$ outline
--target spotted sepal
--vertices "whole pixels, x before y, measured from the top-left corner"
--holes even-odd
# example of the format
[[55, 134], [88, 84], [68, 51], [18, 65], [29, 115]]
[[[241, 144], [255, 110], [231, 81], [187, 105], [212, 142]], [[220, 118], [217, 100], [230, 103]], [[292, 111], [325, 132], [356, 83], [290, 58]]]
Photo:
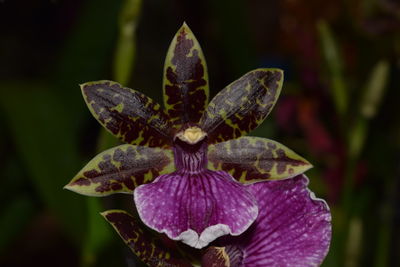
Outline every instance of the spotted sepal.
[[135, 146], [126, 144], [112, 148], [101, 153], [94, 158], [72, 179], [70, 183], [65, 186], [66, 189], [85, 195], [92, 196], [104, 196], [116, 193], [130, 193], [139, 185], [153, 181], [157, 177], [162, 174], [173, 172], [175, 170], [172, 150], [157, 148], [152, 148], [141, 146]]
[[160, 105], [140, 92], [122, 86], [115, 82], [103, 80], [103, 81], [90, 82], [82, 84], [81, 87], [84, 98], [92, 114], [105, 128], [124, 142], [137, 145], [144, 145], [152, 147], [165, 147], [169, 145], [171, 141], [171, 128], [166, 114]]
[[191, 267], [190, 262], [184, 259], [179, 255], [166, 248], [160, 240], [152, 236], [150, 233], [143, 229], [139, 223], [133, 216], [122, 210], [109, 210], [102, 213], [102, 216], [111, 224], [126, 244], [138, 258], [150, 267], [163, 267], [167, 266], [182, 267]]
[[313, 166], [306, 160], [288, 148], [277, 142], [268, 139], [256, 137], [240, 137], [242, 138], [227, 141], [209, 146], [208, 155], [208, 168], [214, 170], [223, 170], [231, 174], [237, 180], [243, 183], [249, 183], [266, 180], [276, 180], [290, 178], [303, 173]]
[[164, 67], [163, 90], [164, 105], [173, 123], [176, 128], [185, 123], [197, 123], [200, 119], [207, 105], [209, 93], [207, 68], [205, 59], [203, 53], [199, 44], [189, 27], [184, 23], [178, 31], [172, 41], [168, 50]]
[[255, 128], [262, 122], [272, 109], [280, 93], [283, 81], [283, 71], [279, 69], [258, 69], [249, 72], [229, 85], [221, 91], [212, 99], [203, 116], [200, 123], [202, 129], [208, 133], [208, 139], [210, 143], [222, 142], [245, 135]]

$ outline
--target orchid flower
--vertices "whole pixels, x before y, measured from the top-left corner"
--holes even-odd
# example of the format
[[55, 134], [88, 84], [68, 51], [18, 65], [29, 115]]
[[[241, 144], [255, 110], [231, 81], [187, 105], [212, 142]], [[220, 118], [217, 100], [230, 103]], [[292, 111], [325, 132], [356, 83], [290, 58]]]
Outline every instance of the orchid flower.
[[141, 220], [149, 227], [175, 240], [179, 240], [195, 248], [203, 248], [218, 237], [229, 234], [235, 236], [242, 234], [256, 220], [260, 209], [256, 198], [245, 185], [257, 182], [291, 178], [311, 168], [311, 164], [288, 148], [274, 141], [256, 137], [242, 137], [258, 126], [270, 112], [279, 95], [283, 80], [283, 71], [278, 69], [258, 69], [249, 72], [223, 89], [208, 103], [209, 89], [206, 63], [200, 46], [190, 29], [185, 23], [178, 31], [171, 43], [165, 60], [163, 89], [164, 109], [157, 103], [139, 92], [111, 81], [101, 81], [85, 83], [81, 87], [85, 101], [94, 117], [110, 132], [126, 143], [101, 153], [89, 162], [72, 180], [65, 188], [89, 196], [104, 196], [116, 193], [133, 193], [136, 207]]
[[[328, 252], [331, 236], [331, 218], [329, 208], [323, 200], [315, 198], [314, 194], [307, 189], [308, 179], [305, 175], [299, 175], [293, 178], [277, 181], [267, 181], [248, 185], [249, 191], [256, 197], [260, 211], [257, 219], [247, 231], [237, 237], [227, 236], [221, 237], [205, 250], [201, 259], [201, 267], [249, 267], [282, 266], [311, 267], [320, 265]], [[177, 249], [169, 248], [159, 239], [153, 237], [136, 221], [134, 217], [121, 210], [111, 210], [103, 213], [104, 217], [114, 228], [135, 254], [145, 263], [150, 266], [169, 266], [182, 267], [193, 266], [193, 261], [178, 253]]]

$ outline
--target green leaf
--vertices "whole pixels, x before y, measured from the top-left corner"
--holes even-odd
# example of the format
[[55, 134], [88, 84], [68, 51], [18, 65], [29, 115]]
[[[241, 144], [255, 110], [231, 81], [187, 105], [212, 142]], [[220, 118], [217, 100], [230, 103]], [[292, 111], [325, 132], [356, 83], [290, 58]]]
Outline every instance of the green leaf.
[[184, 23], [176, 34], [171, 43], [165, 60], [163, 86], [164, 98], [164, 104], [169, 115], [173, 123], [175, 128], [179, 128], [182, 124], [190, 122], [195, 124], [199, 121], [208, 102], [209, 93], [207, 68], [203, 53], [199, 44], [189, 27]]
[[389, 64], [386, 60], [382, 60], [376, 64], [372, 70], [366, 85], [364, 93], [363, 100], [361, 104], [361, 114], [366, 118], [371, 118], [375, 115], [380, 103], [389, 78]]
[[114, 77], [119, 83], [123, 84], [127, 84], [131, 75], [133, 66], [135, 60], [136, 54], [135, 35], [140, 12], [142, 3], [142, 0], [126, 0], [120, 11], [119, 18], [119, 34], [117, 43], [117, 47], [115, 52], [114, 67]]
[[87, 205], [88, 223], [86, 238], [84, 241], [82, 257], [82, 267], [87, 266], [98, 266], [98, 260], [99, 254], [110, 242], [112, 238], [112, 233], [109, 229], [104, 221], [99, 215], [99, 214], [103, 209], [99, 199], [95, 198], [87, 198], [86, 201]]
[[348, 133], [348, 151], [351, 159], [355, 159], [359, 156], [364, 146], [367, 137], [369, 125], [369, 120], [374, 117], [378, 109], [386, 87], [388, 81], [389, 75], [389, 63], [383, 59], [382, 61], [378, 62], [372, 70], [369, 78], [365, 86], [364, 93], [362, 100], [360, 104], [360, 114], [357, 119], [353, 124], [351, 129]]
[[26, 167], [33, 185], [43, 201], [51, 210], [68, 232], [69, 236], [74, 237], [76, 242], [80, 243], [84, 235], [86, 220], [85, 207], [82, 203], [82, 199], [78, 196], [73, 196], [62, 189], [69, 176], [80, 162], [77, 144], [78, 144], [77, 135], [72, 130], [76, 122], [69, 114], [68, 110], [63, 104], [63, 99], [58, 97], [53, 89], [45, 85], [32, 83], [26, 84], [21, 83], [17, 84], [2, 84], [0, 88], [8, 88], [0, 93], [0, 104], [13, 137], [17, 151]]
[[149, 266], [154, 267], [170, 266], [183, 267], [188, 267], [193, 266], [186, 260], [182, 259], [182, 257], [165, 248], [165, 247], [160, 240], [153, 237], [139, 223], [133, 216], [122, 210], [111, 210], [101, 213], [104, 217], [113, 227], [128, 246], [137, 256], [141, 260]]
[[278, 98], [282, 87], [283, 79], [283, 71], [279, 69], [258, 69], [249, 72], [229, 85], [217, 94], [211, 101], [201, 120], [201, 128], [208, 133], [208, 141], [211, 143], [221, 142], [236, 138], [245, 135], [262, 123], [272, 109]]
[[335, 41], [331, 30], [328, 24], [324, 21], [320, 21], [317, 25], [317, 28], [319, 33], [322, 52], [326, 62], [328, 68], [330, 80], [331, 80], [332, 94], [338, 113], [343, 115], [347, 111], [348, 99], [346, 83], [344, 81], [342, 66], [342, 59], [339, 50]]
[[306, 160], [288, 148], [277, 142], [268, 139], [256, 137], [243, 137], [241, 138], [228, 141], [209, 146], [208, 157], [208, 168], [214, 170], [222, 170], [231, 174], [234, 178], [243, 183], [248, 183], [266, 180], [278, 180], [293, 177], [306, 171], [313, 166]]
[[2, 204], [5, 205], [1, 211], [0, 220], [0, 229], [2, 229], [2, 233], [0, 236], [0, 256], [4, 253], [8, 246], [16, 237], [20, 236], [24, 229], [28, 224], [33, 216], [35, 211], [35, 208], [32, 200], [26, 196], [22, 195], [23, 196], [16, 196], [11, 202]]
[[173, 172], [174, 168], [173, 154], [172, 150], [129, 145], [126, 144], [112, 148], [101, 153], [91, 160], [64, 188], [84, 195], [93, 196], [104, 196], [116, 193], [130, 193], [139, 185], [150, 182], [157, 177], [162, 174]]
[[123, 87], [118, 83], [110, 81], [98, 81], [96, 82], [89, 82], [81, 85], [82, 92], [85, 100], [93, 116], [110, 132], [124, 142], [139, 145], [144, 145], [152, 147], [166, 147], [172, 142], [171, 138], [170, 127], [167, 116], [164, 112], [159, 104], [143, 94], [129, 88]]

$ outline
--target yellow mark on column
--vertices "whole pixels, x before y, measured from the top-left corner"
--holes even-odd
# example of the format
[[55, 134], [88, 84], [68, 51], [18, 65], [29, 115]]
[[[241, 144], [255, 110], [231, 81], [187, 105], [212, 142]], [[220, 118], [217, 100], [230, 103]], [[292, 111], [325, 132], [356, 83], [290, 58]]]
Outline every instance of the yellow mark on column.
[[195, 144], [204, 139], [207, 134], [198, 127], [190, 127], [183, 131], [179, 132], [176, 136], [177, 137], [181, 140], [189, 144]]

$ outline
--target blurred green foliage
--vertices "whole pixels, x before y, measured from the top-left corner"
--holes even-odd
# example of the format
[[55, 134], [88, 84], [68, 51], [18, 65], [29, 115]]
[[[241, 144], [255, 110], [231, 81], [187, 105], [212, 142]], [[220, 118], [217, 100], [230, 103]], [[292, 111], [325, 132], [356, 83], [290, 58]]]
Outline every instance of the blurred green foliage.
[[312, 190], [327, 201], [332, 208], [334, 230], [331, 250], [323, 266], [400, 266], [400, 119], [398, 115], [400, 35], [400, 5], [394, 0], [312, 1], [201, 1], [194, 7], [190, 1], [91, 0], [55, 1], [0, 1], [0, 26], [2, 37], [0, 44], [0, 197], [2, 205], [0, 209], [0, 266], [23, 266], [40, 260], [42, 266], [85, 266], [134, 266], [136, 260], [98, 213], [109, 208], [124, 208], [134, 213], [131, 196], [114, 196], [104, 199], [85, 198], [61, 189], [96, 152], [115, 145], [117, 141], [99, 127], [85, 106], [78, 84], [92, 80], [111, 79], [141, 91], [160, 102], [162, 69], [170, 38], [184, 20], [189, 24], [202, 45], [208, 64], [212, 95], [247, 71], [259, 67], [279, 67], [285, 70], [286, 79], [281, 97], [272, 115], [252, 134], [279, 140], [312, 162], [315, 168], [309, 172]]

